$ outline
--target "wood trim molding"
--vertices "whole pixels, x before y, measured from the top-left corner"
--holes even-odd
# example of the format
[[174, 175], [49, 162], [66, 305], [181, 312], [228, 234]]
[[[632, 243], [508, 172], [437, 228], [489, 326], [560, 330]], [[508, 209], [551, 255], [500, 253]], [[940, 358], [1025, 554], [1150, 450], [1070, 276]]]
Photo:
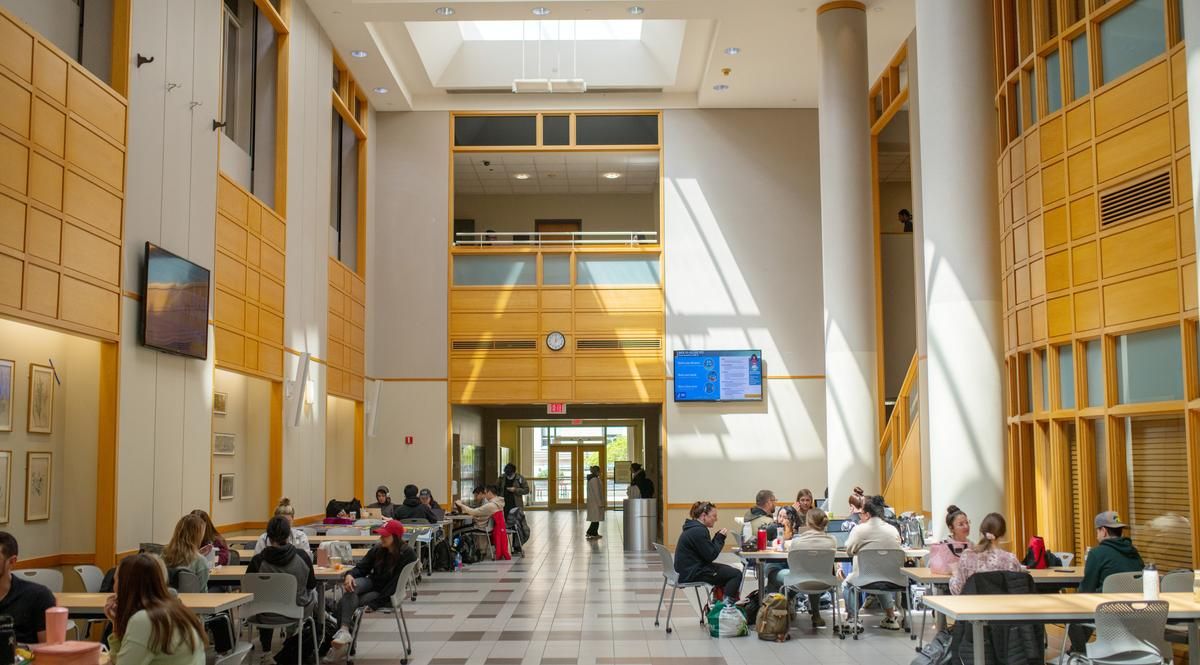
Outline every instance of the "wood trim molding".
[[816, 13], [818, 16], [826, 12], [841, 9], [852, 9], [865, 12], [866, 8], [865, 4], [857, 0], [833, 0], [835, 1], [825, 3], [817, 8]]
[[93, 564], [96, 558], [94, 553], [61, 553], [23, 559], [19, 559], [15, 566], [16, 569], [42, 568], [51, 568], [60, 566]]
[[[286, 346], [284, 346], [284, 352], [294, 355], [298, 357], [303, 355], [303, 352]], [[327, 364], [326, 360], [320, 358], [315, 355], [311, 354], [309, 357], [311, 361], [321, 364]]]
[[283, 438], [284, 398], [282, 382], [276, 381], [271, 383], [271, 403], [269, 444], [268, 459], [269, 463], [268, 492], [268, 506], [264, 507], [268, 514], [272, 514], [282, 495], [283, 489]]
[[444, 382], [448, 381], [448, 377], [376, 377], [366, 376], [367, 380], [387, 382]]
[[293, 524], [302, 526], [305, 525], [321, 523], [325, 518], [325, 514], [315, 514], [312, 515], [297, 517], [293, 520]]
[[131, 27], [131, 0], [116, 0], [113, 5], [110, 69], [110, 78], [112, 82], [112, 88], [127, 99], [128, 95], [129, 66]]
[[247, 521], [225, 524], [216, 526], [217, 531], [223, 534], [239, 531], [254, 530], [265, 529], [267, 521]]
[[100, 381], [98, 401], [98, 427], [95, 518], [95, 564], [104, 570], [115, 564], [117, 496], [116, 488], [118, 447], [120, 345], [116, 343], [105, 343], [100, 345]]

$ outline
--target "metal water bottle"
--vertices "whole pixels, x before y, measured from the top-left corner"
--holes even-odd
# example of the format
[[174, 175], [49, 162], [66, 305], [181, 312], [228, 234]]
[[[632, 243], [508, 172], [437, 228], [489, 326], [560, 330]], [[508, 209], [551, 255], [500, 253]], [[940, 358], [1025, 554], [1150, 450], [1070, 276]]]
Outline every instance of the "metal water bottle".
[[757, 550], [761, 552], [766, 550], [767, 542], [767, 531], [765, 526], [760, 526], [757, 535]]
[[1159, 576], [1155, 565], [1152, 563], [1147, 565], [1143, 572], [1142, 582], [1143, 586], [1143, 596], [1144, 600], [1149, 601], [1159, 600]]

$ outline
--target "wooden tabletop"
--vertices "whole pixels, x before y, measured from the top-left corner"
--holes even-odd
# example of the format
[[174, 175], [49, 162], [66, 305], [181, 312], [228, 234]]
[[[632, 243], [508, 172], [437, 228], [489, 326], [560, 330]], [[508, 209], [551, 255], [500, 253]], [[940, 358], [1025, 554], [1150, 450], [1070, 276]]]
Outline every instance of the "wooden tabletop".
[[[751, 560], [759, 559], [773, 561], [786, 561], [788, 557], [789, 551], [778, 551], [772, 550], [748, 552], [742, 552], [739, 550], [734, 550], [735, 553], [744, 558]], [[904, 553], [907, 558], [918, 559], [926, 556], [930, 553], [928, 549], [914, 549], [904, 548]], [[843, 549], [835, 550], [835, 558], [842, 558], [844, 559], [852, 557]]]
[[[947, 595], [925, 596], [922, 601], [931, 608], [951, 619], [966, 621], [1031, 621], [1047, 623], [1055, 623], [1093, 620], [1097, 606], [1103, 602], [1116, 601], [1143, 601], [1141, 593], [1106, 594], [1072, 593], [1068, 594], [1018, 594], [998, 596], [994, 595]], [[1161, 593], [1160, 599], [1170, 602], [1169, 617], [1175, 619], [1200, 619], [1200, 602], [1195, 601], [1193, 593]]]
[[[355, 544], [373, 544], [379, 541], [379, 535], [309, 535], [308, 539], [310, 546], [317, 545], [323, 542], [332, 541], [340, 541]], [[259, 536], [247, 535], [243, 536], [233, 536], [226, 538], [226, 542], [230, 545], [241, 544], [246, 544], [255, 545], [258, 541]]]
[[[209, 615], [219, 613], [249, 603], [253, 598], [253, 594], [245, 593], [181, 593], [178, 597], [185, 607], [200, 615]], [[60, 593], [55, 594], [57, 605], [68, 609], [70, 615], [79, 617], [102, 616], [105, 603], [110, 594], [104, 593]]]
[[[1083, 580], [1082, 568], [1053, 568], [1051, 569], [1036, 569], [1026, 571], [1033, 577], [1035, 584], [1054, 585], [1076, 585]], [[935, 573], [926, 567], [902, 568], [901, 573], [916, 583], [948, 585], [951, 577], [949, 573]]]
[[[216, 567], [209, 572], [209, 581], [239, 581], [247, 572], [248, 565], [226, 565]], [[341, 581], [349, 571], [351, 567], [347, 566], [337, 569], [315, 565], [314, 570], [318, 581]]]

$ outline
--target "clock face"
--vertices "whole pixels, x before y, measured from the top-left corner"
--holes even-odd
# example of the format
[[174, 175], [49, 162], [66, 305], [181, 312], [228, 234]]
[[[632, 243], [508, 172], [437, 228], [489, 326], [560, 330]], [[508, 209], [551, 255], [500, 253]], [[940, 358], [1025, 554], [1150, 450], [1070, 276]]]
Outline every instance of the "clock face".
[[559, 332], [552, 332], [546, 336], [546, 343], [549, 348], [554, 351], [561, 350], [565, 345], [565, 336]]

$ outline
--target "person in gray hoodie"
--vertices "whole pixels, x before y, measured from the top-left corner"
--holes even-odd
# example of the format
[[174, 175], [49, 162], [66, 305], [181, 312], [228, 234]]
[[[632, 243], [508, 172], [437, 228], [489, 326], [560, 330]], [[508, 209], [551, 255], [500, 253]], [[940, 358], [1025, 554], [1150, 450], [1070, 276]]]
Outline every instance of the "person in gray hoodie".
[[[252, 558], [247, 568], [247, 573], [278, 573], [289, 574], [295, 577], [297, 582], [296, 604], [305, 607], [305, 617], [311, 617], [317, 602], [317, 581], [312, 561], [308, 553], [298, 549], [288, 541], [291, 536], [291, 523], [286, 517], [277, 515], [270, 520], [266, 531], [268, 546]], [[262, 629], [260, 633], [260, 639], [264, 652], [269, 652], [271, 644], [272, 630]]]

